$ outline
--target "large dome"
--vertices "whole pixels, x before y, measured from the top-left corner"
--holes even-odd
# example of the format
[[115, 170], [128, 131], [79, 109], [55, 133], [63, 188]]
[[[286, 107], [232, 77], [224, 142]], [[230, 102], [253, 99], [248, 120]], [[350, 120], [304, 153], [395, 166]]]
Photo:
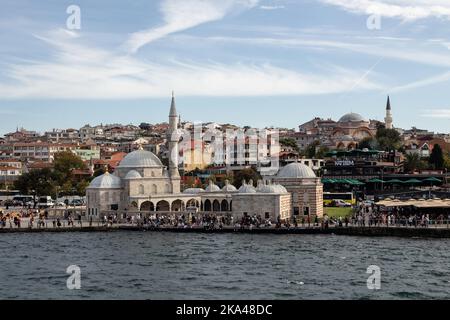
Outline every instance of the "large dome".
[[350, 113], [346, 114], [339, 119], [339, 122], [366, 122], [367, 120], [359, 114], [355, 113]]
[[316, 178], [316, 176], [313, 170], [309, 167], [303, 164], [295, 162], [288, 165], [282, 168], [279, 172], [277, 176], [279, 178]]
[[113, 189], [122, 188], [121, 182], [120, 178], [114, 175], [107, 172], [104, 174], [99, 176], [92, 180], [92, 181], [89, 186], [89, 188], [108, 189]]
[[163, 165], [159, 158], [154, 154], [152, 152], [140, 149], [141, 150], [134, 151], [125, 156], [123, 160], [119, 163], [119, 168], [139, 168], [158, 167], [162, 167]]

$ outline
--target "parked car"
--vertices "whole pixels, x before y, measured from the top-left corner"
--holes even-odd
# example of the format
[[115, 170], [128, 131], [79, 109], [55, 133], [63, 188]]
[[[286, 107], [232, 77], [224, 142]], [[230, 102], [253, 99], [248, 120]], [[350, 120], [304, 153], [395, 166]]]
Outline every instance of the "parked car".
[[75, 199], [71, 201], [70, 201], [68, 205], [71, 206], [83, 206], [84, 204], [84, 202], [80, 199]]
[[44, 197], [40, 197], [38, 201], [38, 207], [41, 208], [48, 208], [54, 206], [54, 202], [50, 196], [42, 196]]
[[338, 199], [336, 199], [332, 201], [332, 206], [335, 207], [349, 207], [353, 206], [351, 204], [344, 201], [345, 200]]

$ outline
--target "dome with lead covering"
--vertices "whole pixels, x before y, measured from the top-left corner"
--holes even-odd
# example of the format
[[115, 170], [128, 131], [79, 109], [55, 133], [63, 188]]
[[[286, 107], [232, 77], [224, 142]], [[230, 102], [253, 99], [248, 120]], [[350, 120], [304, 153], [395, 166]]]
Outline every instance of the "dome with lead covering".
[[261, 181], [259, 183], [258, 181], [258, 186], [256, 190], [257, 192], [262, 193], [273, 193], [280, 194], [287, 193], [287, 191], [282, 185], [276, 184], [266, 184]]
[[106, 189], [113, 189], [122, 188], [121, 179], [118, 177], [108, 172], [106, 172], [106, 173], [97, 177], [90, 183], [89, 188]]
[[242, 185], [239, 189], [239, 193], [256, 193], [257, 191], [253, 184], [252, 180], [250, 180], [248, 184], [244, 181]]
[[184, 194], [196, 194], [200, 193], [205, 192], [205, 190], [201, 188], [189, 188], [183, 191]]
[[129, 153], [127, 156], [126, 155], [119, 165], [119, 168], [144, 168], [163, 167], [161, 160], [154, 154], [152, 152], [141, 149]]
[[346, 114], [340, 118], [338, 122], [366, 122], [367, 120], [359, 114], [355, 113], [348, 113]]
[[137, 179], [142, 178], [141, 174], [135, 170], [130, 170], [126, 175], [124, 179]]
[[288, 165], [282, 168], [281, 169], [277, 175], [278, 178], [316, 178], [316, 175], [313, 170], [309, 167], [303, 164], [296, 162]]
[[217, 192], [221, 191], [220, 187], [215, 184], [211, 181], [210, 181], [208, 186], [205, 191], [208, 192]]
[[237, 191], [237, 189], [234, 185], [230, 184], [228, 180], [225, 181], [225, 185], [222, 189], [222, 191], [227, 192], [233, 192]]

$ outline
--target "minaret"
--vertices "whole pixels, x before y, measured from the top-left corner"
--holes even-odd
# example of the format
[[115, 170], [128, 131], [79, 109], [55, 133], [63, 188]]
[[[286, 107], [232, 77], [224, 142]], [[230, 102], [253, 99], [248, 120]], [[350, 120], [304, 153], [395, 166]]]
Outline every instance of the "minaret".
[[171, 180], [172, 186], [172, 193], [180, 193], [180, 176], [178, 168], [179, 146], [178, 147], [180, 137], [178, 131], [178, 117], [175, 102], [174, 94], [172, 91], [172, 98], [169, 116], [169, 129], [167, 135], [168, 144], [169, 150], [169, 175]]
[[391, 112], [390, 98], [388, 95], [386, 109], [385, 126], [386, 129], [393, 129], [393, 120]]

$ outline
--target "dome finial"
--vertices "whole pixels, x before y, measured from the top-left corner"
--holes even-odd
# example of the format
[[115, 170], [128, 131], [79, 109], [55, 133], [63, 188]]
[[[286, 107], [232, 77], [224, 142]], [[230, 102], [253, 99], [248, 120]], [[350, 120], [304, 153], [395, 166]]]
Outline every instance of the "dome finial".
[[107, 175], [109, 175], [109, 170], [108, 165], [105, 165], [104, 168], [106, 176]]

